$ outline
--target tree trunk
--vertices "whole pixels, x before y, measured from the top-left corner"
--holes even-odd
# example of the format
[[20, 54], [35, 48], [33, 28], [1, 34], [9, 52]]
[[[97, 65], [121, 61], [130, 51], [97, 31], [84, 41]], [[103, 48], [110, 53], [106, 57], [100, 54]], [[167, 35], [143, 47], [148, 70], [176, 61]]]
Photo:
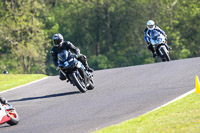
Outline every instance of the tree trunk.
[[97, 5], [96, 14], [97, 20], [96, 33], [96, 55], [97, 57], [100, 53], [100, 36], [99, 38], [100, 34], [100, 21], [99, 23], [100, 19], [99, 6], [100, 2], [99, 4], [99, 0], [97, 0]]

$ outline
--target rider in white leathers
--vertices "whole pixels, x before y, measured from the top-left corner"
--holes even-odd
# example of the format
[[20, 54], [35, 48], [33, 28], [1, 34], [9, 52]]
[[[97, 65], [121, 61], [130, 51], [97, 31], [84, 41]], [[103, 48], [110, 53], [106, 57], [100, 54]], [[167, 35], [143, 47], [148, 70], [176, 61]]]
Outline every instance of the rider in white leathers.
[[148, 49], [151, 50], [153, 58], [154, 57], [156, 56], [156, 51], [154, 51], [152, 44], [151, 44], [149, 36], [150, 36], [150, 32], [154, 30], [156, 30], [162, 34], [163, 34], [166, 39], [167, 39], [167, 36], [164, 31], [160, 29], [156, 24], [155, 26], [155, 22], [153, 20], [149, 20], [148, 22], [147, 20], [147, 26], [144, 31], [144, 38], [146, 42], [148, 45]]

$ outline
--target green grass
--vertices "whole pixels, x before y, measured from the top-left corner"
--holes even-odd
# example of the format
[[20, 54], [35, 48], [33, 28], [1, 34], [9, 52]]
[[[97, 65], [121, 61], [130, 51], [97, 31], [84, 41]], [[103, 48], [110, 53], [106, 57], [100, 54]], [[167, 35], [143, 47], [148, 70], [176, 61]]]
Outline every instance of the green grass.
[[200, 133], [200, 94], [193, 93], [177, 101], [159, 109], [154, 111], [138, 117], [124, 122], [120, 124], [114, 125], [107, 127], [95, 132], [96, 133]]
[[46, 75], [40, 74], [0, 74], [0, 91], [8, 90], [8, 89], [22, 85], [23, 85], [32, 81], [34, 81], [38, 79], [40, 79], [44, 77], [46, 77]]

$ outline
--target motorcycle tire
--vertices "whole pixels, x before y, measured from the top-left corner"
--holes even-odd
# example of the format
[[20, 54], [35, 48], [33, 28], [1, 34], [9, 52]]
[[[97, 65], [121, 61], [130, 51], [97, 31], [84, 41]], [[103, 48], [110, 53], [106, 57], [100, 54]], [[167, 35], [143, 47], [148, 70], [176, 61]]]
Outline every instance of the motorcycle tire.
[[79, 90], [80, 92], [84, 93], [88, 90], [87, 89], [83, 81], [80, 80], [76, 73], [77, 72], [73, 72], [71, 75], [72, 80], [74, 84]]
[[94, 83], [93, 79], [90, 79], [89, 84], [90, 85], [86, 88], [89, 90], [93, 90], [94, 88]]
[[166, 47], [162, 47], [164, 48], [161, 48], [162, 53], [164, 54], [165, 60], [163, 61], [170, 61], [171, 60], [169, 54], [168, 55]]
[[10, 118], [11, 118], [10, 121], [6, 122], [10, 125], [17, 125], [19, 122], [19, 116], [16, 111], [17, 110], [12, 109], [14, 110], [11, 110], [7, 111]]

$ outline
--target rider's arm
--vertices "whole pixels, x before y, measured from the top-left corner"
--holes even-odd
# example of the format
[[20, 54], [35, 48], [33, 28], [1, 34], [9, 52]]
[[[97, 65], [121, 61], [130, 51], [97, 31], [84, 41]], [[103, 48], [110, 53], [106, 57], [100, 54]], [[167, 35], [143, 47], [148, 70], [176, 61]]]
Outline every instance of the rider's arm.
[[155, 29], [165, 36], [166, 37], [167, 37], [166, 33], [161, 29], [157, 26], [155, 26]]
[[70, 49], [70, 50], [78, 55], [80, 54], [80, 49], [74, 46], [71, 42], [67, 41], [66, 44], [67, 44], [67, 48]]
[[150, 42], [148, 37], [146, 36], [145, 35], [145, 40], [148, 45]]
[[150, 42], [149, 37], [147, 35], [148, 30], [149, 29], [145, 28], [144, 33], [144, 38], [147, 44], [151, 43]]
[[54, 47], [51, 49], [51, 53], [53, 64], [56, 66], [54, 67], [58, 67], [58, 60], [56, 51]]

